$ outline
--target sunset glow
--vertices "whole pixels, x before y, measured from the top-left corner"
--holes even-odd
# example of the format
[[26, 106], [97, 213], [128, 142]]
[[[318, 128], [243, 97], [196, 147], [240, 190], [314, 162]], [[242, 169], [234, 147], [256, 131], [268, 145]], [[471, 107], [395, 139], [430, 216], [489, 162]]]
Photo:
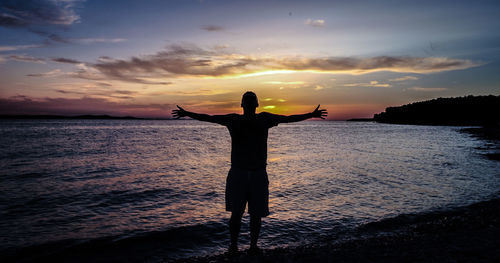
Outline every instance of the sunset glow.
[[[263, 103], [259, 109], [286, 114], [308, 112], [317, 104], [328, 106], [329, 119], [339, 120], [354, 117], [369, 117], [387, 107], [431, 98], [473, 95], [500, 94], [499, 53], [497, 28], [500, 24], [498, 3], [487, 1], [444, 1], [437, 5], [430, 1], [418, 2], [404, 1], [396, 6], [388, 2], [359, 1], [342, 3], [327, 1], [304, 2], [300, 1], [247, 2], [219, 1], [110, 2], [72, 0], [68, 1], [3, 2], [0, 7], [3, 19], [0, 23], [0, 101], [0, 114], [55, 114], [62, 115], [103, 114], [169, 118], [174, 105], [182, 105], [188, 109], [211, 113], [241, 112], [239, 105], [242, 93], [248, 90], [255, 91]], [[54, 10], [50, 17], [35, 10]]]

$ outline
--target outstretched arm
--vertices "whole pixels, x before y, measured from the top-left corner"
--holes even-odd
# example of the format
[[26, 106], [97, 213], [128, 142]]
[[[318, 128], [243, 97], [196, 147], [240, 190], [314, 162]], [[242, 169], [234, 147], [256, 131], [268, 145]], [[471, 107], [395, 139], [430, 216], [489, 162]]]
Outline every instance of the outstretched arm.
[[188, 117], [201, 121], [211, 122], [216, 123], [223, 124], [226, 115], [215, 115], [201, 114], [187, 111], [177, 105], [177, 109], [172, 110], [172, 116], [176, 119], [187, 116]]
[[279, 121], [279, 123], [286, 123], [302, 121], [311, 118], [319, 118], [324, 119], [327, 115], [327, 110], [325, 109], [319, 109], [320, 105], [318, 105], [314, 111], [310, 113], [296, 115], [284, 116], [280, 116]]

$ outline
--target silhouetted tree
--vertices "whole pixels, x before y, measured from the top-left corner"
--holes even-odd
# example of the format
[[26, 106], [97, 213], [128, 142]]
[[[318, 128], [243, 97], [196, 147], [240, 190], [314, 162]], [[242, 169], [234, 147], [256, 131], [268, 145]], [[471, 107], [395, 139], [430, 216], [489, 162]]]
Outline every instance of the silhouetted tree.
[[385, 123], [406, 124], [437, 125], [481, 125], [486, 126], [497, 125], [500, 121], [500, 96], [488, 95], [490, 96], [470, 96], [451, 98], [439, 98], [426, 101], [412, 103], [397, 107], [388, 107], [384, 112], [374, 115], [374, 121]]

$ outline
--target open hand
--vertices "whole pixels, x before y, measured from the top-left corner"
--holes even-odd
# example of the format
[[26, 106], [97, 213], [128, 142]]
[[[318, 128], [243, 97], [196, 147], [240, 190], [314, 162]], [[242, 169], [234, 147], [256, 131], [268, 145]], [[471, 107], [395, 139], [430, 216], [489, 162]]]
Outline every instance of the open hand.
[[186, 111], [182, 108], [180, 106], [176, 105], [178, 109], [176, 109], [172, 110], [172, 115], [175, 119], [179, 119], [179, 118], [187, 116], [187, 111]]
[[325, 118], [327, 115], [327, 110], [325, 109], [319, 109], [320, 105], [319, 104], [313, 112], [312, 111], [312, 115], [314, 118], [318, 118], [325, 119]]

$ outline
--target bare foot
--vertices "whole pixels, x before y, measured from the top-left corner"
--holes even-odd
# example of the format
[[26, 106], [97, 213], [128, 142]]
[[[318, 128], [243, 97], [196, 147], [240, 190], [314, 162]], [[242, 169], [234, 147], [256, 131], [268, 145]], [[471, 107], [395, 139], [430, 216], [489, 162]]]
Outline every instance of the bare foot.
[[255, 245], [256, 246], [250, 246], [249, 251], [248, 249], [248, 254], [251, 255], [255, 256], [260, 255], [264, 254], [263, 253], [263, 252], [259, 247]]
[[227, 254], [230, 256], [234, 256], [238, 254], [238, 246], [235, 244], [231, 244], [228, 250]]

